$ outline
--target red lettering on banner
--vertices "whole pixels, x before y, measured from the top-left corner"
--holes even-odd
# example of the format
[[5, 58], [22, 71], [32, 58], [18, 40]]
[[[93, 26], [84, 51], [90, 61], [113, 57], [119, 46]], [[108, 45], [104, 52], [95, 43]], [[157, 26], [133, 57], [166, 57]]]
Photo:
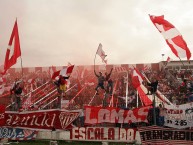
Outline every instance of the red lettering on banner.
[[135, 139], [136, 130], [134, 129], [116, 128], [98, 127], [82, 127], [80, 128], [73, 128], [70, 133], [70, 139], [73, 140], [85, 140], [85, 139], [89, 141], [117, 141], [119, 140], [123, 142], [133, 142]]
[[120, 140], [126, 140], [126, 130], [121, 128], [120, 129]]
[[87, 133], [88, 131], [87, 139], [89, 140], [93, 140], [94, 138], [95, 137], [91, 137], [91, 135], [94, 129], [92, 128], [88, 128]]
[[133, 138], [135, 138], [135, 134], [133, 129], [128, 129], [126, 135], [127, 133], [127, 140], [129, 141], [133, 141]]
[[85, 128], [80, 128], [79, 133], [79, 140], [85, 140]]
[[96, 140], [100, 140], [102, 138], [100, 137], [104, 135], [104, 133], [101, 133], [100, 128], [96, 128], [94, 133], [95, 137]]
[[101, 138], [99, 139], [104, 140], [108, 139], [108, 136], [105, 136], [105, 132], [104, 128], [101, 128], [101, 132], [103, 132], [99, 134], [101, 134]]
[[114, 128], [109, 128], [108, 133], [108, 140], [114, 140], [115, 138], [115, 132]]
[[72, 133], [73, 137], [70, 138], [74, 138], [78, 139], [79, 137], [79, 130], [74, 128], [73, 130], [72, 128]]

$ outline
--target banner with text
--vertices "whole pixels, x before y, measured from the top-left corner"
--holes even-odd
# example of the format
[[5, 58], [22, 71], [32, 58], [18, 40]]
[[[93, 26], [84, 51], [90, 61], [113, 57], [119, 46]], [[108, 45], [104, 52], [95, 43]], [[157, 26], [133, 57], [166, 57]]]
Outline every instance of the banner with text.
[[107, 108], [102, 107], [86, 106], [85, 107], [85, 123], [88, 124], [94, 124], [107, 122], [110, 123], [126, 123], [143, 122], [147, 122], [147, 117], [150, 106], [149, 106], [138, 108], [131, 110], [126, 110], [118, 108], [110, 107], [105, 107]]
[[4, 105], [0, 105], [0, 126], [4, 126], [5, 122], [5, 106]]
[[77, 128], [73, 128], [70, 133], [70, 138], [71, 140], [88, 141], [104, 141], [127, 142], [134, 142], [135, 140], [136, 133], [136, 129], [128, 128], [121, 128], [97, 127], [79, 127], [81, 128], [75, 127]]
[[1, 138], [6, 138], [12, 140], [28, 140], [35, 139], [38, 132], [33, 130], [23, 129], [15, 128], [1, 127], [0, 130], [0, 138], [3, 139]]
[[180, 130], [172, 128], [167, 128], [155, 126], [145, 126], [147, 127], [142, 127], [138, 128], [139, 131], [142, 144], [143, 145], [189, 145], [193, 144], [193, 130]]
[[165, 105], [165, 109], [166, 109], [164, 121], [165, 121], [164, 125], [170, 127], [181, 129], [184, 128], [193, 127], [193, 105], [192, 103], [188, 103], [186, 104], [174, 106], [172, 105]]
[[36, 111], [30, 112], [32, 111], [27, 112], [23, 112], [17, 113], [19, 112], [13, 112], [9, 111], [5, 112], [5, 117], [6, 123], [5, 121], [5, 126], [16, 127], [23, 128], [42, 129], [67, 129], [71, 127], [71, 123], [79, 116], [80, 112], [80, 110], [71, 111], [65, 110], [56, 110], [52, 109], [54, 110], [46, 110]]

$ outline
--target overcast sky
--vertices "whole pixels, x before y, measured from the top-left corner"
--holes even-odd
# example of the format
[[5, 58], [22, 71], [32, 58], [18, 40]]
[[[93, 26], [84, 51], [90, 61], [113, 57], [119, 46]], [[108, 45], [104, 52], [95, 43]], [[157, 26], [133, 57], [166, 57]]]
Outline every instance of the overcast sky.
[[[57, 66], [66, 65], [69, 63], [77, 65], [93, 65], [95, 56], [99, 43], [103, 44], [103, 49], [107, 55], [108, 64], [124, 64], [147, 63], [160, 62], [158, 61], [166, 60], [168, 56], [175, 60], [179, 60], [172, 53], [161, 34], [160, 34], [151, 21], [148, 14], [155, 15], [164, 15], [166, 19], [176, 27], [182, 35], [192, 53], [193, 47], [193, 0], [0, 0], [0, 64], [3, 64], [6, 51], [10, 37], [16, 19], [17, 17], [19, 32], [21, 49], [22, 53], [22, 61], [24, 67], [44, 66]], [[96, 64], [103, 64], [98, 55], [96, 59]], [[20, 66], [20, 58], [15, 66]], [[161, 56], [165, 53], [164, 57]]]

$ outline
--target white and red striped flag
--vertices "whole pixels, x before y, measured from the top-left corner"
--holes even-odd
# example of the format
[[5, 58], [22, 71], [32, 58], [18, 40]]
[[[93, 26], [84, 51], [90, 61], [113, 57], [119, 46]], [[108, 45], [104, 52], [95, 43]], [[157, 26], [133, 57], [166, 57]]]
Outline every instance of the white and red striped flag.
[[134, 67], [132, 78], [132, 84], [134, 88], [138, 88], [142, 83], [144, 79], [144, 76], [135, 68]]
[[74, 66], [75, 65], [71, 65], [71, 66], [66, 67], [61, 70], [54, 72], [52, 76], [52, 79], [54, 79], [60, 75], [64, 76], [68, 76], [72, 73]]
[[163, 15], [161, 16], [157, 16], [149, 15], [151, 20], [160, 33], [162, 34], [166, 42], [171, 49], [174, 54], [179, 58], [185, 58], [186, 56], [187, 60], [189, 60], [191, 56], [191, 53], [187, 45], [179, 31], [169, 22], [166, 20], [165, 20]]
[[97, 50], [96, 54], [97, 54], [101, 57], [102, 61], [103, 62], [107, 64], [107, 60], [105, 60], [105, 57], [108, 55], [105, 55], [105, 53], [102, 48], [102, 44], [100, 43]]

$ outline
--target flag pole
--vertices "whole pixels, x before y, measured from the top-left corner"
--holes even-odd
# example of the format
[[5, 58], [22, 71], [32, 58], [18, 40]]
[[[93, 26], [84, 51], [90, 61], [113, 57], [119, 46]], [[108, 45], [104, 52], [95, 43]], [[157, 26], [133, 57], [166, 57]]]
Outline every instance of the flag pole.
[[22, 61], [22, 57], [20, 55], [21, 61], [21, 67], [22, 77], [23, 79], [23, 68]]
[[138, 109], [139, 103], [139, 95], [137, 90], [137, 104], [136, 105]]
[[94, 61], [94, 72], [95, 70], [95, 63], [97, 52], [99, 48], [97, 48], [97, 50], [95, 54]]
[[185, 67], [185, 66], [180, 57], [177, 57], [181, 60], [180, 61], [184, 67]]
[[[21, 73], [23, 79], [23, 68], [22, 61], [22, 57], [20, 55], [21, 61], [21, 71], [22, 75]], [[19, 38], [19, 31], [18, 33], [18, 40]], [[17, 22], [17, 16], [16, 18], [16, 24]], [[18, 28], [17, 26], [17, 30], [18, 32]], [[21, 47], [20, 50], [21, 52]]]
[[127, 72], [127, 77], [126, 81], [127, 79], [126, 86], [126, 109], [128, 106], [128, 70]]

